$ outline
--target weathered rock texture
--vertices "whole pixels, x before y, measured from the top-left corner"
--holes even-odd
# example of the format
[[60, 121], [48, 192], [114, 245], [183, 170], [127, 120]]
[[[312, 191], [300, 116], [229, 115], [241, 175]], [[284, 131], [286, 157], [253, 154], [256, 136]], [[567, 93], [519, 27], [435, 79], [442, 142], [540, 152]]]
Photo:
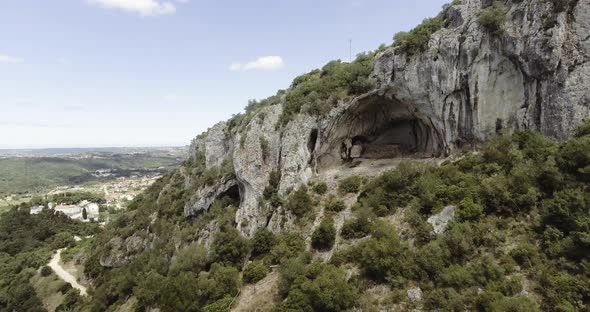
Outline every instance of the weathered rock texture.
[[590, 0], [580, 0], [572, 11], [555, 13], [550, 1], [535, 0], [521, 1], [505, 1], [509, 10], [504, 34], [487, 33], [476, 20], [483, 4], [481, 0], [465, 0], [448, 11], [451, 27], [439, 31], [432, 36], [427, 52], [411, 56], [395, 48], [390, 48], [377, 58], [374, 74], [379, 86], [376, 94], [389, 101], [397, 101], [441, 136], [439, 144], [446, 148], [454, 148], [487, 140], [501, 128], [514, 129], [530, 128], [557, 138], [566, 138], [581, 120], [590, 116], [590, 92], [588, 86], [590, 75], [589, 51], [590, 45]]
[[427, 221], [433, 228], [434, 234], [440, 234], [445, 232], [448, 226], [450, 221], [453, 219], [455, 211], [455, 206], [446, 206], [440, 213], [430, 216]]
[[590, 0], [579, 0], [574, 8], [565, 12], [555, 12], [550, 1], [537, 0], [505, 1], [509, 13], [503, 34], [489, 34], [478, 22], [478, 14], [490, 1], [464, 0], [447, 11], [448, 26], [434, 33], [425, 52], [410, 55], [399, 48], [389, 48], [377, 56], [373, 74], [377, 87], [368, 93], [341, 103], [321, 118], [301, 114], [281, 129], [276, 128], [282, 109], [281, 104], [263, 108], [237, 127], [230, 127], [230, 122], [218, 124], [194, 140], [191, 146], [192, 156], [205, 155], [207, 169], [218, 166], [229, 158], [234, 162], [235, 180], [224, 181], [195, 192], [184, 213], [188, 216], [207, 210], [215, 198], [237, 184], [241, 203], [235, 219], [244, 235], [252, 235], [257, 228], [267, 226], [277, 229], [287, 214], [266, 204], [262, 197], [272, 171], [279, 171], [282, 176], [279, 192], [283, 193], [308, 181], [314, 172], [325, 167], [342, 164], [344, 159], [391, 157], [439, 157], [463, 148], [472, 148], [487, 140], [501, 130], [533, 129], [559, 139], [568, 137], [576, 125], [590, 115]]

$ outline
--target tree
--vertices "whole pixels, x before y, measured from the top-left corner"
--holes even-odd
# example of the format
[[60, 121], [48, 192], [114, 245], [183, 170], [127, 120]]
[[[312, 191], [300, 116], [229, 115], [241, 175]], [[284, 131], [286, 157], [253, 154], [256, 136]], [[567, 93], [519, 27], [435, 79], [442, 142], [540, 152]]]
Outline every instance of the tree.
[[334, 244], [336, 235], [336, 230], [332, 218], [325, 218], [315, 230], [312, 235], [312, 246], [319, 250], [327, 250], [331, 249]]
[[255, 283], [263, 279], [268, 273], [268, 267], [269, 266], [265, 265], [263, 261], [254, 261], [247, 265], [243, 273], [243, 278], [246, 283]]
[[82, 218], [85, 220], [87, 220], [87, 212], [86, 208], [83, 208], [82, 213]]
[[285, 208], [293, 213], [296, 217], [302, 217], [312, 209], [312, 200], [309, 194], [308, 195], [307, 187], [301, 186], [300, 188], [291, 194], [285, 204]]
[[488, 31], [493, 34], [500, 34], [503, 30], [503, 26], [506, 21], [506, 14], [507, 10], [503, 3], [499, 1], [495, 1], [493, 5], [485, 9], [481, 12], [479, 16], [478, 21], [482, 27], [483, 27]]
[[221, 229], [215, 236], [213, 244], [213, 252], [212, 252], [214, 261], [222, 263], [231, 264], [240, 268], [250, 250], [250, 245], [248, 240], [242, 236], [236, 228], [230, 225], [224, 225]]
[[276, 238], [274, 234], [266, 228], [259, 228], [255, 233], [253, 238], [252, 247], [252, 256], [256, 257], [262, 255], [269, 253], [271, 249], [272, 249], [276, 242]]

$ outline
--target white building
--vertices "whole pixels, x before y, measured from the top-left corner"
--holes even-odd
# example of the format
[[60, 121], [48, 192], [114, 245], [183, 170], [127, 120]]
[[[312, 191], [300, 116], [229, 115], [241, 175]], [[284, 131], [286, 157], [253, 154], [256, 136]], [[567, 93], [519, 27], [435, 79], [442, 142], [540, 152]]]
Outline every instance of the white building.
[[31, 207], [30, 212], [30, 214], [34, 214], [33, 215], [41, 213], [45, 208], [45, 206], [41, 205], [37, 206], [35, 206]]

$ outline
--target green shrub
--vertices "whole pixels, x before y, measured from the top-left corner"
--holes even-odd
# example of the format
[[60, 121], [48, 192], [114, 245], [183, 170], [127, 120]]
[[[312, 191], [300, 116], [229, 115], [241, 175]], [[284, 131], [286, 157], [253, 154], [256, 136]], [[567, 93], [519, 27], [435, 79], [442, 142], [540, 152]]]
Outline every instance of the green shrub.
[[334, 244], [336, 236], [336, 231], [333, 220], [330, 218], [325, 218], [315, 230], [312, 235], [312, 246], [319, 250], [328, 250], [332, 248]]
[[285, 299], [277, 308], [276, 311], [325, 311], [329, 312], [344, 311], [352, 309], [357, 303], [359, 296], [357, 288], [348, 281], [344, 271], [329, 264], [313, 263], [306, 266], [300, 262], [291, 262], [290, 265], [281, 270], [281, 277], [282, 293], [287, 295]]
[[457, 289], [465, 288], [477, 285], [477, 283], [473, 275], [474, 273], [470, 267], [458, 265], [453, 265], [443, 269], [439, 276], [440, 282], [444, 287], [451, 287]]
[[489, 312], [502, 311], [512, 311], [533, 312], [540, 311], [538, 305], [533, 302], [529, 297], [519, 296], [508, 298], [503, 296], [501, 293], [493, 291], [486, 291], [479, 296], [477, 300], [477, 307], [479, 311]]
[[314, 183], [312, 188], [315, 193], [320, 195], [324, 195], [328, 190], [328, 187], [326, 183], [322, 181]]
[[240, 268], [250, 250], [250, 245], [247, 239], [242, 236], [236, 228], [230, 225], [227, 225], [222, 227], [220, 231], [214, 237], [212, 255], [214, 262], [218, 262], [233, 265]]
[[375, 226], [372, 238], [363, 242], [356, 248], [355, 252], [354, 261], [359, 264], [365, 275], [374, 280], [388, 283], [396, 287], [404, 285], [406, 280], [414, 277], [416, 271], [416, 267], [413, 254], [406, 242], [402, 242], [399, 238], [395, 229], [388, 225], [380, 223]]
[[471, 197], [467, 197], [460, 202], [459, 209], [457, 212], [457, 218], [461, 221], [477, 221], [482, 217], [484, 213], [484, 209], [482, 205], [475, 203]]
[[543, 272], [540, 279], [541, 291], [544, 297], [543, 309], [547, 311], [574, 311], [583, 310], [585, 306], [584, 302], [590, 295], [588, 285], [588, 279], [580, 276], [572, 275], [566, 272]]
[[560, 148], [557, 160], [560, 167], [566, 172], [576, 176], [580, 181], [590, 182], [590, 135], [586, 135], [578, 138], [571, 139], [564, 143]]
[[268, 266], [262, 261], [254, 261], [247, 265], [244, 270], [243, 274], [243, 278], [246, 283], [255, 283], [263, 279], [268, 273]]
[[309, 212], [313, 210], [312, 203], [312, 199], [309, 194], [306, 186], [301, 186], [299, 189], [291, 193], [285, 203], [285, 208], [293, 213], [296, 217], [300, 218]]
[[71, 311], [74, 307], [80, 298], [79, 290], [75, 289], [72, 288], [66, 292], [64, 298], [62, 302], [55, 310], [56, 311]]
[[580, 138], [584, 136], [590, 135], [590, 118], [589, 120], [583, 121], [576, 129], [574, 135], [576, 138]]
[[503, 27], [506, 21], [507, 10], [503, 3], [499, 1], [495, 1], [493, 5], [485, 9], [479, 14], [478, 21], [481, 26], [491, 33], [495, 34], [499, 34], [503, 31]]
[[43, 266], [40, 271], [41, 276], [45, 277], [50, 275], [54, 272], [53, 271], [49, 266]]
[[422, 23], [408, 32], [399, 32], [394, 37], [394, 46], [399, 47], [409, 54], [413, 54], [423, 52], [428, 49], [428, 44], [432, 34], [446, 26], [446, 17], [447, 11], [450, 6], [446, 5], [440, 13], [436, 17], [424, 19]]
[[449, 250], [437, 240], [438, 241], [433, 241], [423, 246], [417, 251], [415, 260], [421, 276], [428, 279], [435, 280], [441, 272], [452, 263], [452, 257]]
[[522, 267], [531, 268], [535, 266], [538, 261], [539, 254], [538, 253], [537, 247], [529, 243], [522, 243], [514, 249], [510, 251], [510, 256]]
[[391, 170], [384, 173], [371, 181], [364, 186], [364, 190], [359, 197], [359, 203], [361, 207], [371, 210], [378, 216], [385, 216], [394, 213], [398, 207], [404, 207], [410, 202], [413, 197], [411, 188], [413, 183], [424, 171], [423, 166], [408, 162], [401, 162], [396, 170]]
[[325, 207], [327, 211], [334, 212], [340, 212], [344, 210], [345, 210], [346, 206], [343, 200], [332, 196], [327, 202]]
[[434, 290], [425, 296], [424, 301], [424, 308], [429, 311], [454, 311], [459, 312], [465, 310], [460, 296], [453, 288], [442, 288]]
[[339, 186], [339, 191], [342, 193], [357, 193], [359, 192], [361, 187], [365, 180], [363, 177], [357, 176], [351, 176], [340, 181]]
[[62, 232], [60, 233], [59, 233], [53, 237], [52, 246], [55, 249], [65, 248], [70, 247], [75, 245], [75, 240], [72, 234], [68, 232]]
[[209, 261], [208, 250], [204, 246], [197, 244], [192, 244], [178, 251], [170, 266], [170, 274], [175, 275], [190, 271], [197, 273], [205, 269]]
[[341, 100], [365, 93], [372, 89], [374, 85], [374, 81], [369, 78], [373, 68], [375, 52], [358, 55], [354, 61], [350, 63], [338, 61], [332, 61], [326, 64], [321, 70], [317, 69], [295, 78], [290, 87], [285, 93], [283, 105], [283, 111], [279, 121], [279, 126], [284, 126], [298, 114], [302, 112], [314, 115], [321, 115], [327, 112]]
[[276, 207], [281, 206], [281, 200], [278, 194], [281, 178], [281, 172], [278, 170], [272, 170], [269, 176], [269, 183], [264, 190], [263, 193], [264, 198], [270, 202], [271, 206]]
[[230, 311], [232, 305], [235, 300], [232, 296], [225, 296], [225, 297], [205, 306], [202, 311], [205, 312], [225, 312]]
[[371, 221], [368, 216], [362, 215], [354, 219], [346, 220], [343, 225], [341, 232], [341, 236], [346, 239], [356, 239], [364, 237], [370, 234], [371, 228]]
[[252, 242], [252, 256], [256, 257], [257, 256], [264, 255], [270, 252], [276, 242], [276, 238], [274, 234], [266, 228], [258, 228], [255, 233]]
[[280, 235], [277, 239], [277, 243], [272, 247], [270, 254], [270, 262], [274, 264], [279, 264], [286, 259], [290, 259], [295, 258], [301, 253], [305, 250], [305, 240], [301, 236], [296, 233], [285, 233]]
[[270, 148], [268, 140], [264, 137], [260, 137], [259, 142], [260, 140], [260, 144], [262, 156], [263, 161], [265, 161], [265, 163], [270, 155]]

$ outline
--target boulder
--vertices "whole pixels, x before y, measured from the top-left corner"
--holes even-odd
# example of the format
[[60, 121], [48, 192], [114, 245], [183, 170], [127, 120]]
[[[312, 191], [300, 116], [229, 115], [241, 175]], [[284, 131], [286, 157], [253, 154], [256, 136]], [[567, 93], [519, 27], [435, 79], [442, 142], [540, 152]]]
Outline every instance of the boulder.
[[432, 216], [428, 218], [427, 222], [432, 225], [434, 234], [439, 234], [444, 233], [448, 226], [448, 223], [453, 219], [455, 211], [455, 206], [446, 206], [441, 212]]

